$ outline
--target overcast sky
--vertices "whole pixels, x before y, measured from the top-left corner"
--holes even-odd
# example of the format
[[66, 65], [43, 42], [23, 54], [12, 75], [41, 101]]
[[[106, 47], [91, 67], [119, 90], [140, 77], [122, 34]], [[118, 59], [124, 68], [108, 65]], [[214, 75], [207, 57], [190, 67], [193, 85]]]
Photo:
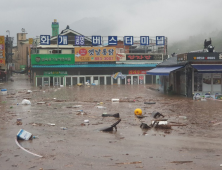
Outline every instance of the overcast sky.
[[221, 20], [222, 12], [222, 0], [141, 0], [4, 0], [1, 4], [0, 17], [1, 15], [0, 35], [8, 35], [5, 30], [10, 30], [10, 35], [16, 39], [16, 34], [20, 32], [23, 27], [27, 33], [27, 38], [33, 38], [42, 34], [51, 35], [51, 24], [56, 18], [60, 25], [60, 31], [64, 29], [69, 25], [71, 29], [88, 36], [95, 35], [113, 35], [122, 36], [126, 35], [139, 36], [144, 35], [151, 36], [155, 36], [159, 35], [168, 37], [169, 43], [175, 41], [183, 39], [193, 35], [212, 32], [210, 31], [222, 30], [222, 24]]

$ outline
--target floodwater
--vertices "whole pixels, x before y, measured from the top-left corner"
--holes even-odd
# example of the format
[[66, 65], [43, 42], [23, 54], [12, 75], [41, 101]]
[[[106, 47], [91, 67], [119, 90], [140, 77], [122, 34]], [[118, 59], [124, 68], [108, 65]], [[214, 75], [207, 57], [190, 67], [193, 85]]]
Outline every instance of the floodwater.
[[[0, 96], [0, 169], [9, 170], [22, 170], [29, 169], [38, 170], [42, 168], [45, 170], [63, 170], [94, 169], [98, 170], [111, 169], [161, 169], [172, 170], [180, 169], [211, 170], [221, 169], [222, 146], [221, 142], [222, 132], [222, 112], [221, 102], [213, 100], [201, 101], [194, 101], [190, 98], [164, 95], [157, 91], [149, 89], [157, 87], [146, 85], [125, 85], [87, 86], [77, 87], [79, 86], [56, 88], [45, 88], [31, 87], [27, 75], [13, 75], [14, 82], [8, 82], [0, 85], [0, 88], [6, 88], [8, 91], [8, 95]], [[156, 129], [142, 130], [140, 127], [141, 121], [149, 125], [153, 119], [150, 114], [154, 111], [157, 111], [164, 115], [169, 124], [182, 124], [187, 126], [172, 126], [172, 129]], [[28, 141], [19, 141], [24, 148], [36, 154], [44, 156], [41, 159], [26, 152], [18, 147], [15, 142], [16, 135], [21, 128], [31, 133], [39, 138]], [[101, 128], [108, 127], [119, 119], [108, 117], [102, 118], [103, 113], [113, 114], [119, 112], [121, 121], [117, 126], [117, 131], [110, 132], [103, 132], [99, 131]], [[140, 120], [133, 115], [136, 108], [141, 108], [146, 117]], [[21, 103], [24, 98], [28, 98], [32, 104], [30, 105], [22, 105]], [[110, 102], [112, 98], [116, 98], [124, 100], [125, 102], [114, 103]], [[17, 125], [16, 123], [17, 118], [21, 118], [23, 125]], [[143, 104], [150, 101], [157, 103], [155, 104]], [[89, 124], [84, 124], [84, 120], [89, 120]], [[33, 93], [27, 94], [27, 90], [32, 90]], [[72, 107], [76, 105], [83, 105], [78, 108]], [[78, 110], [83, 110], [83, 114], [79, 113]], [[36, 104], [39, 102], [45, 102], [45, 104]], [[97, 106], [104, 106], [105, 108], [97, 108]], [[55, 126], [47, 125], [52, 122]], [[97, 105], [102, 101], [102, 105]], [[66, 130], [61, 129], [66, 126]]]

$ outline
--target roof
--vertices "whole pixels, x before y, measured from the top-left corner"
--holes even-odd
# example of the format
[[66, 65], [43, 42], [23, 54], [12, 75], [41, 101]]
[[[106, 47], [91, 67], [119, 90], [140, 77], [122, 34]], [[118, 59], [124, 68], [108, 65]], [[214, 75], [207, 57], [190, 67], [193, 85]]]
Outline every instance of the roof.
[[[75, 35], [79, 35], [83, 36], [83, 35], [71, 29], [67, 28], [63, 30], [62, 30], [60, 34], [58, 35], [68, 35], [66, 34], [71, 33]], [[51, 37], [51, 40], [53, 40], [57, 39], [57, 36], [53, 36], [55, 37]], [[89, 38], [85, 37], [84, 37], [85, 39], [91, 42], [93, 41]]]
[[127, 67], [131, 68], [132, 67], [156, 67], [156, 64], [85, 64], [79, 65], [81, 64], [76, 64], [74, 65], [32, 65], [32, 68], [98, 68], [96, 67], [101, 68], [116, 68]]
[[178, 66], [182, 66], [186, 65], [187, 62], [182, 62], [178, 63], [177, 60], [177, 56], [173, 57], [168, 58], [161, 63], [156, 66], [159, 67], [165, 67]]

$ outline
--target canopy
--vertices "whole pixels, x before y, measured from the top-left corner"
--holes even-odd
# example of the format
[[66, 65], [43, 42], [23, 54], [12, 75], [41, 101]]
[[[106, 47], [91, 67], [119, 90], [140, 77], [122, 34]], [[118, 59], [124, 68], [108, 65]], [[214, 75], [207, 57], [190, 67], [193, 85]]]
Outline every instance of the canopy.
[[192, 64], [192, 67], [196, 69], [197, 69], [198, 72], [203, 73], [222, 73], [222, 65], [216, 64]]
[[158, 67], [148, 71], [146, 73], [150, 75], [161, 75], [168, 76], [170, 73], [171, 72], [178, 69], [182, 68], [184, 66], [176, 66], [172, 67]]

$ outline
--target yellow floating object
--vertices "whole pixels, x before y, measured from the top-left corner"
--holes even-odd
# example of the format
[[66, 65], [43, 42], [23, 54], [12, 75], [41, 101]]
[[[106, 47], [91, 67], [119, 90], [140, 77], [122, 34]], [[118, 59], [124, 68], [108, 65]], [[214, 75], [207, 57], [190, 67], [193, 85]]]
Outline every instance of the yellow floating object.
[[142, 115], [142, 110], [139, 108], [138, 108], [134, 110], [134, 114], [137, 115]]
[[83, 84], [82, 83], [78, 83], [77, 86], [82, 86]]

